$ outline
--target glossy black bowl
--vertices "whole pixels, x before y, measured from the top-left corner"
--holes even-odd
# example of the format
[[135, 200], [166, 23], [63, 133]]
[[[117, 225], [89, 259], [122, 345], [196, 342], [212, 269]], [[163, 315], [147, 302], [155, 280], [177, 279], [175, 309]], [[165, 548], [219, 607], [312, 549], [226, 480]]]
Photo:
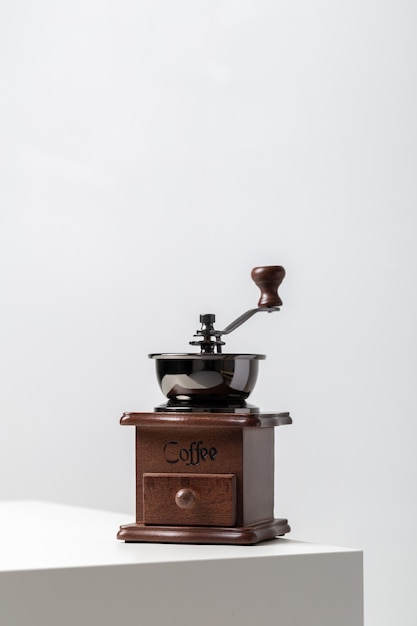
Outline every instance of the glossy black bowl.
[[251, 354], [211, 354], [164, 353], [160, 354], [152, 354], [148, 356], [156, 361], [156, 373], [161, 390], [170, 402], [185, 403], [196, 405], [217, 405], [244, 402], [253, 390], [258, 376], [258, 361], [266, 358], [265, 355]]

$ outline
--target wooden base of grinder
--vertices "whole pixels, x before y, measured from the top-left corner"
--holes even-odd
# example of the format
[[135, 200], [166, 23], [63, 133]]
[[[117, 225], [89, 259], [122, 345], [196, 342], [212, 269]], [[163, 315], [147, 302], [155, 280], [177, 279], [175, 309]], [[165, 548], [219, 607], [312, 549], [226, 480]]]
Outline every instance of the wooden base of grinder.
[[290, 532], [290, 527], [286, 519], [275, 519], [270, 521], [257, 523], [247, 527], [218, 527], [168, 526], [148, 526], [140, 524], [121, 525], [117, 538], [126, 542], [146, 542], [169, 543], [216, 544], [254, 545], [259, 542], [272, 539]]
[[274, 427], [292, 423], [289, 413], [235, 412], [234, 413], [176, 413], [168, 412], [124, 413], [120, 423], [134, 426], [136, 430], [136, 523], [121, 526], [117, 536], [121, 540], [132, 542], [197, 543], [250, 545], [284, 535], [290, 531], [287, 519], [274, 519]]

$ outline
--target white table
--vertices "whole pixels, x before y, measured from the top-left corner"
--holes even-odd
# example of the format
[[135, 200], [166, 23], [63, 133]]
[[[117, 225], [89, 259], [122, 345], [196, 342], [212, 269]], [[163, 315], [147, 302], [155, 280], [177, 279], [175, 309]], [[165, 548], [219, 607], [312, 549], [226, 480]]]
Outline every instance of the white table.
[[100, 511], [40, 502], [0, 502], [0, 624], [7, 626], [79, 626], [95, 624], [102, 626], [144, 625], [149, 626], [260, 626], [268, 624], [283, 626], [363, 626], [363, 576], [362, 551], [311, 544], [282, 538], [252, 546], [232, 546], [157, 544], [129, 544], [117, 541], [116, 535], [119, 525], [133, 521], [125, 514]]

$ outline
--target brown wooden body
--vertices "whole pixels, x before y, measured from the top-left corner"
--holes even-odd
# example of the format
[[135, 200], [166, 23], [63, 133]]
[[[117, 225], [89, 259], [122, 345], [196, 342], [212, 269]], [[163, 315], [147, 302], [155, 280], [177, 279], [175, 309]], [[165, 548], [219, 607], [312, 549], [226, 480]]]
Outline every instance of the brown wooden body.
[[172, 413], [125, 413], [120, 423], [135, 425], [136, 432], [136, 523], [121, 527], [117, 537], [126, 541], [145, 541], [199, 543], [253, 543], [284, 534], [290, 530], [286, 520], [274, 518], [274, 426], [291, 423], [289, 414]]

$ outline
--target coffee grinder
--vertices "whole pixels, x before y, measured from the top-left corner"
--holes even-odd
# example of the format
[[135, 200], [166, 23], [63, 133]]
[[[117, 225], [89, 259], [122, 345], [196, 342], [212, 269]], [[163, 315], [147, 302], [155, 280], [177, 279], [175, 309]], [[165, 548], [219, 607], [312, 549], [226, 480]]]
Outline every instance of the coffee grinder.
[[264, 412], [246, 401], [255, 386], [260, 361], [266, 358], [264, 354], [224, 353], [222, 337], [233, 331], [258, 312], [277, 312], [282, 304], [277, 290], [286, 273], [282, 266], [255, 267], [250, 275], [261, 291], [258, 307], [247, 311], [221, 331], [214, 329], [215, 317], [212, 313], [200, 315], [201, 326], [189, 344], [199, 347], [199, 353], [165, 353], [148, 355], [155, 361], [158, 383], [168, 401], [149, 412], [124, 413], [119, 423], [134, 426], [136, 435], [136, 522], [120, 527], [117, 538], [126, 542], [157, 542], [223, 544], [253, 544], [288, 533], [290, 528], [286, 519], [274, 518], [274, 427], [293, 423], [288, 412]]

